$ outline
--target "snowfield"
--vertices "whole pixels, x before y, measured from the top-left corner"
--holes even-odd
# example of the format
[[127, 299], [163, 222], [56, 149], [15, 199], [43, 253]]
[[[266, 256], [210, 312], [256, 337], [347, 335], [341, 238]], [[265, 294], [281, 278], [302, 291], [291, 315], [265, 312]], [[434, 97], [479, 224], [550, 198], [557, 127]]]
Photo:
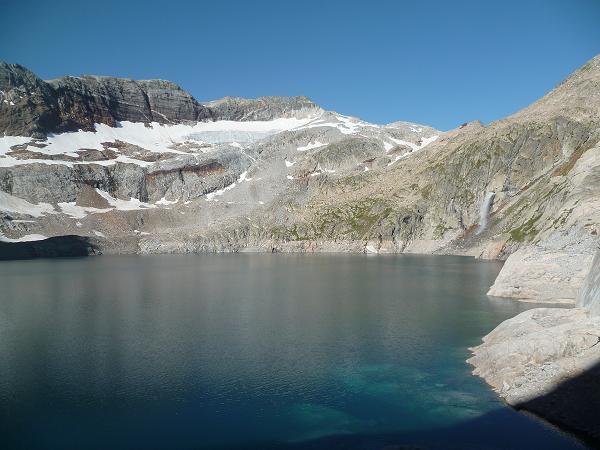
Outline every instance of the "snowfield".
[[0, 190], [0, 211], [2, 211], [27, 215], [37, 218], [47, 214], [54, 214], [56, 212], [53, 206], [47, 203], [33, 204], [23, 199], [14, 196]]
[[[279, 118], [267, 121], [230, 121], [198, 122], [194, 124], [161, 124], [154, 122], [149, 124], [124, 121], [113, 127], [103, 124], [95, 124], [95, 131], [81, 131], [56, 134], [49, 134], [45, 140], [19, 136], [0, 136], [0, 167], [9, 167], [36, 163], [69, 166], [84, 164], [93, 164], [109, 166], [119, 163], [134, 164], [143, 167], [152, 166], [154, 162], [145, 161], [130, 155], [119, 154], [119, 142], [133, 145], [153, 153], [170, 153], [174, 156], [190, 154], [176, 148], [180, 145], [191, 144], [192, 152], [203, 153], [214, 151], [217, 145], [226, 144], [243, 152], [245, 147], [251, 143], [284, 131], [326, 128], [333, 128], [345, 135], [358, 135], [380, 140], [387, 153], [398, 145], [404, 145], [415, 151], [423, 148], [438, 137], [422, 137], [420, 145], [393, 137], [396, 128], [392, 125], [376, 125], [351, 117], [335, 113], [322, 112], [314, 116], [303, 118]], [[96, 161], [85, 161], [78, 151], [83, 150], [100, 150], [111, 149], [117, 154], [115, 158]], [[35, 159], [20, 159], [10, 153], [13, 146], [20, 145], [24, 149], [36, 153]], [[297, 147], [297, 151], [302, 152], [319, 149], [329, 144], [316, 139]], [[76, 160], [45, 159], [45, 154], [49, 157], [60, 155], [78, 159]], [[421, 134], [422, 128], [410, 127], [410, 131]], [[193, 148], [199, 144], [203, 148]], [[397, 157], [391, 164], [401, 158]]]
[[[44, 145], [43, 148], [28, 144], [27, 149], [45, 155], [63, 155], [79, 158], [78, 150], [85, 149], [104, 150], [103, 143], [108, 144], [120, 141], [140, 147], [151, 152], [181, 154], [187, 153], [172, 148], [177, 144], [189, 142], [204, 144], [216, 144], [229, 143], [233, 146], [241, 148], [240, 142], [251, 142], [280, 132], [294, 129], [309, 123], [313, 118], [300, 119], [294, 118], [281, 118], [268, 121], [253, 121], [241, 122], [231, 121], [199, 122], [193, 125], [178, 124], [174, 125], [165, 125], [154, 122], [150, 124], [129, 122], [120, 122], [116, 128], [103, 124], [95, 124], [95, 131], [81, 131], [47, 135], [46, 140], [35, 140], [29, 137], [13, 136], [0, 136], [0, 167], [6, 167], [37, 162], [49, 164], [59, 164], [68, 165], [79, 164], [84, 162], [57, 161], [41, 159], [20, 160], [7, 154], [12, 146], [35, 143]], [[119, 155], [116, 160], [102, 161], [95, 161], [94, 164], [110, 165], [119, 162], [149, 165], [150, 163]]]

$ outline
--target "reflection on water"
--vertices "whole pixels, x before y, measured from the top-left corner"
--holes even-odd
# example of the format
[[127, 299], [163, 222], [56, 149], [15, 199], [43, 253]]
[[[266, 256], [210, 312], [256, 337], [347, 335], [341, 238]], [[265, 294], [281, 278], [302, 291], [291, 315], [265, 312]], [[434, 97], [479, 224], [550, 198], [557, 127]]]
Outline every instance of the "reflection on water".
[[[461, 257], [329, 255], [241, 255], [123, 257], [7, 262], [0, 264], [0, 434], [6, 448], [123, 449], [269, 447], [319, 448], [319, 439], [328, 438], [323, 448], [335, 446], [330, 440], [404, 433], [393, 438], [435, 446], [449, 443], [427, 440], [431, 430], [444, 429], [502, 411], [494, 426], [501, 431], [518, 429], [535, 437], [543, 448], [574, 448], [575, 444], [562, 435], [525, 416], [504, 408], [481, 381], [469, 375], [468, 349], [499, 322], [533, 306], [486, 298], [485, 294], [501, 266]], [[469, 432], [452, 432], [459, 448], [499, 448], [495, 437], [469, 428]], [[518, 448], [518, 435], [510, 448]]]

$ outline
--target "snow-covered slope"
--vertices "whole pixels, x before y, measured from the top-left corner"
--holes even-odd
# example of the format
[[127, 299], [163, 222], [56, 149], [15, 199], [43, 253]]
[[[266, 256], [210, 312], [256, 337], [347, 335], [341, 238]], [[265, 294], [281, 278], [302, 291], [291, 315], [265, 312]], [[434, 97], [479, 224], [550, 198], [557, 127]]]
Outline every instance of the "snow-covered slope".
[[[320, 184], [355, 173], [370, 171], [384, 171], [396, 161], [426, 147], [437, 138], [439, 132], [428, 127], [403, 122], [387, 125], [378, 125], [322, 109], [304, 97], [264, 97], [257, 99], [228, 98], [206, 104], [207, 113], [198, 121], [183, 120], [178, 123], [122, 120], [111, 123], [97, 123], [77, 131], [55, 131], [39, 137], [0, 135], [0, 191], [8, 195], [0, 205], [0, 229], [5, 239], [19, 239], [28, 235], [51, 236], [70, 234], [97, 236], [99, 232], [108, 239], [127, 236], [138, 238], [166, 228], [185, 226], [197, 231], [211, 228], [217, 222], [228, 221], [263, 213], [278, 214], [277, 203], [281, 201], [296, 201], [308, 195]], [[81, 83], [93, 84], [97, 89], [109, 89], [111, 85], [133, 87], [125, 81], [88, 77], [48, 84], [78, 90]], [[113, 117], [138, 112], [125, 110], [114, 111], [108, 110], [101, 113]], [[156, 217], [144, 226], [135, 217], [141, 214]], [[22, 91], [22, 87], [13, 86], [8, 100]], [[169, 89], [169, 84], [157, 83], [163, 89]], [[168, 111], [170, 105], [161, 104]]]

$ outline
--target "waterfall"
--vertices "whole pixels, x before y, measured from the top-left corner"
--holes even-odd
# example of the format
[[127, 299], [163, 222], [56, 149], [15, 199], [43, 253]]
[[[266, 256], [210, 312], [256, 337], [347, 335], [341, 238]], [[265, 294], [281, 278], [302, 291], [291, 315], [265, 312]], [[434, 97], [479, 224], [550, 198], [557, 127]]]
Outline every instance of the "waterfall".
[[478, 235], [487, 227], [489, 215], [493, 204], [494, 199], [496, 194], [492, 191], [487, 193], [481, 206], [480, 210], [480, 214], [479, 227], [476, 233]]

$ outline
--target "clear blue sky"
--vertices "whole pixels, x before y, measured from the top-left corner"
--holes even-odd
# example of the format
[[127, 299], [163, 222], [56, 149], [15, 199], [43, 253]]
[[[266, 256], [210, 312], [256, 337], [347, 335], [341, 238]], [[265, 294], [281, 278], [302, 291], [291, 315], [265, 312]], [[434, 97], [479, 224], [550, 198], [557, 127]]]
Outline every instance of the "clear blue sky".
[[201, 101], [229, 95], [252, 97], [263, 95], [307, 95], [324, 107], [379, 123], [408, 120], [447, 129], [476, 118], [486, 123], [518, 110], [546, 93], [569, 73], [600, 52], [600, 0], [579, 0], [355, 1], [183, 1], [177, 0], [147, 1], [108, 0], [84, 1], [3, 0], [0, 10], [0, 59], [25, 65], [44, 79], [65, 75], [96, 74], [144, 79], [159, 78], [174, 80]]

